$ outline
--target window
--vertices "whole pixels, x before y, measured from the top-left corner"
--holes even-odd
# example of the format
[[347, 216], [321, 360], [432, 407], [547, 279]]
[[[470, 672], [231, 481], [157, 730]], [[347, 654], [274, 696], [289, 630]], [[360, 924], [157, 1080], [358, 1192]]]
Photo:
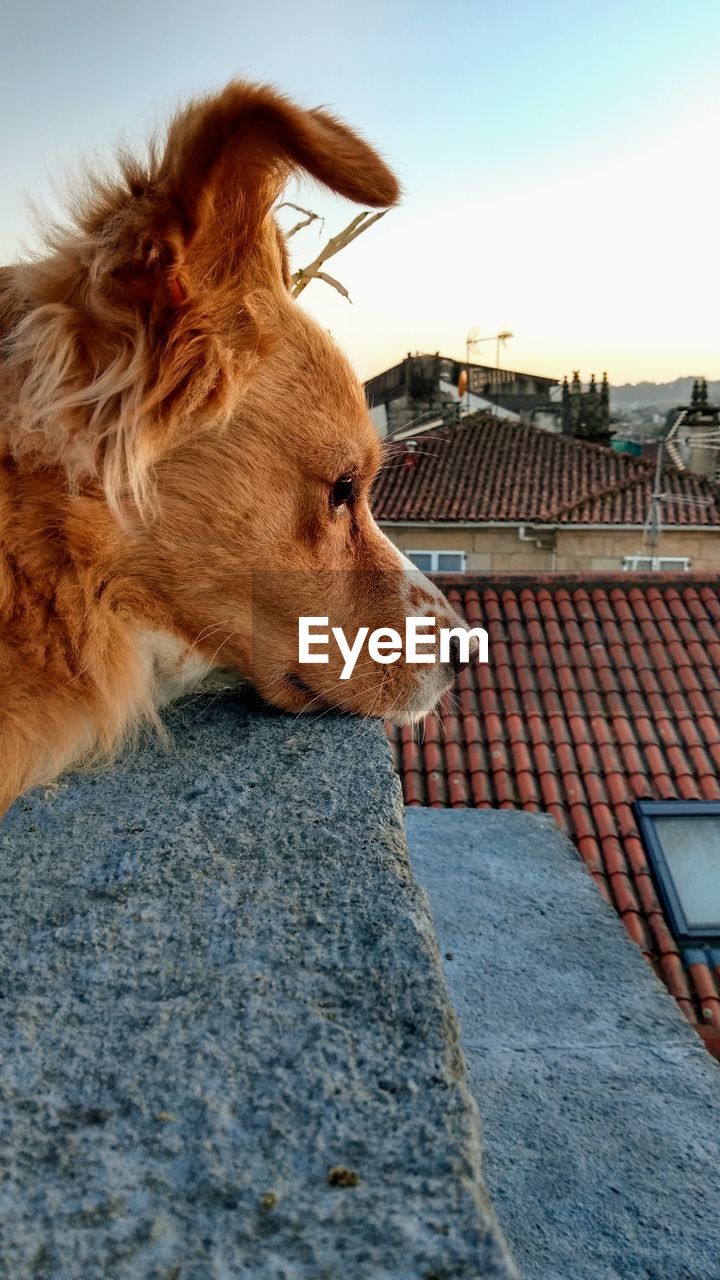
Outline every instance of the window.
[[670, 571], [674, 570], [687, 571], [690, 567], [690, 559], [683, 557], [658, 557], [653, 565], [653, 568], [657, 567], [658, 571]]
[[667, 572], [674, 571], [688, 571], [690, 567], [690, 559], [686, 557], [654, 557], [638, 555], [632, 555], [623, 557], [623, 569], [633, 571], [663, 571]]
[[720, 802], [664, 801], [643, 801], [635, 801], [635, 808], [642, 836], [661, 899], [668, 915], [673, 933], [679, 943], [690, 944], [694, 941], [720, 939]]
[[407, 556], [418, 569], [424, 572], [461, 572], [465, 570], [465, 553], [461, 551], [448, 552], [430, 551], [407, 551]]

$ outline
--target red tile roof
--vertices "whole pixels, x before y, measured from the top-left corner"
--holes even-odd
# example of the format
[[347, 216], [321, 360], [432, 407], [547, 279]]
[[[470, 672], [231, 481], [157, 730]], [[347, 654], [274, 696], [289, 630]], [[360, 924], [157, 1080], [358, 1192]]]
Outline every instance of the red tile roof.
[[[475, 413], [456, 425], [427, 433], [418, 439], [416, 452], [410, 456], [401, 442], [390, 448], [387, 463], [378, 476], [373, 497], [373, 512], [380, 521], [526, 522], [576, 524], [645, 524], [654, 480], [654, 465], [646, 460], [615, 453], [609, 448]], [[663, 523], [667, 525], [720, 526], [720, 486], [669, 465], [663, 470]]]
[[632, 809], [634, 798], [720, 800], [720, 575], [671, 575], [506, 577], [477, 579], [475, 575], [437, 576], [455, 606], [471, 623], [488, 629], [490, 663], [461, 671], [454, 694], [419, 727], [387, 728], [408, 805], [515, 808], [550, 813], [570, 836], [603, 895], [615, 906], [630, 934], [660, 974], [690, 1020], [705, 1029], [706, 1037], [720, 1034], [720, 950], [678, 949], [658, 899]]

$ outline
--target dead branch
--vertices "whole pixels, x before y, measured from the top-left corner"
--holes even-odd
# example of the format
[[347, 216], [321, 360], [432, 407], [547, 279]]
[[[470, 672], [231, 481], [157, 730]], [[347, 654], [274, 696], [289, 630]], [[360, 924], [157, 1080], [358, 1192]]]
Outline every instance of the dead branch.
[[348, 291], [342, 284], [333, 277], [326, 273], [319, 271], [317, 271], [314, 278], [316, 278], [323, 281], [334, 288], [344, 297], [350, 302], [352, 302]]
[[313, 278], [320, 278], [331, 284], [349, 300], [349, 294], [338, 282], [322, 273], [320, 269], [327, 260], [339, 252], [386, 214], [387, 210], [382, 210], [373, 214], [366, 210], [356, 216], [351, 223], [335, 236], [330, 238], [313, 262], [294, 273], [292, 295], [297, 298]]
[[285, 233], [286, 240], [291, 237], [299, 231], [318, 219], [323, 227], [326, 220], [313, 211], [309, 210], [288, 201], [279, 204], [276, 208], [280, 209], [286, 207], [291, 208], [305, 215], [304, 219], [298, 223]]

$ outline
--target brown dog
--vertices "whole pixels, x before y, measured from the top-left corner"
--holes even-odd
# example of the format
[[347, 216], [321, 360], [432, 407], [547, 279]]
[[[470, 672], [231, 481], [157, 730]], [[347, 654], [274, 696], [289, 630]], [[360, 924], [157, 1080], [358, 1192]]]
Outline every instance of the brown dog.
[[327, 706], [406, 721], [424, 715], [450, 683], [449, 666], [359, 661], [350, 679], [341, 681], [342, 658], [330, 648], [327, 665], [298, 666], [298, 618], [325, 615], [351, 637], [361, 625], [402, 628], [406, 614], [433, 614], [444, 627], [459, 623], [436, 587], [414, 574], [372, 520], [367, 498], [382, 453], [357, 380], [333, 342], [290, 298], [287, 252], [271, 210], [289, 173], [302, 169], [334, 191], [364, 205], [387, 206], [398, 200], [398, 181], [364, 140], [323, 110], [301, 111], [269, 88], [233, 83], [218, 95], [193, 103], [173, 120], [164, 145], [140, 161], [121, 153], [117, 180], [98, 179], [74, 211], [74, 228], [56, 233], [43, 259], [0, 269], [0, 813], [26, 788], [50, 780], [71, 763], [114, 752], [142, 721], [157, 720], [157, 707], [200, 681], [215, 665], [240, 671], [269, 702], [291, 711]]

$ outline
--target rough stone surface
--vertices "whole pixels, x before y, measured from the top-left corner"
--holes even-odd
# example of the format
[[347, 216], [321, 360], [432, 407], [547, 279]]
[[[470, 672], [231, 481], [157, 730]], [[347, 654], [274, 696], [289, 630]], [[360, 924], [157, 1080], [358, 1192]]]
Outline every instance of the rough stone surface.
[[525, 1280], [720, 1280], [720, 1070], [601, 897], [570, 844], [548, 817], [501, 811], [438, 811], [409, 809], [406, 816], [412, 867], [428, 891], [450, 991], [461, 1021], [461, 1040], [475, 1094], [482, 1102], [488, 1188]]
[[169, 717], [176, 745], [169, 755], [150, 742], [105, 775], [75, 777], [17, 803], [0, 827], [3, 909], [0, 924], [0, 1275], [12, 1280], [442, 1280], [515, 1275], [496, 1230], [480, 1177], [478, 1127], [424, 897], [409, 871], [398, 788], [381, 727], [332, 716], [315, 721], [251, 712], [239, 699], [188, 701]]

